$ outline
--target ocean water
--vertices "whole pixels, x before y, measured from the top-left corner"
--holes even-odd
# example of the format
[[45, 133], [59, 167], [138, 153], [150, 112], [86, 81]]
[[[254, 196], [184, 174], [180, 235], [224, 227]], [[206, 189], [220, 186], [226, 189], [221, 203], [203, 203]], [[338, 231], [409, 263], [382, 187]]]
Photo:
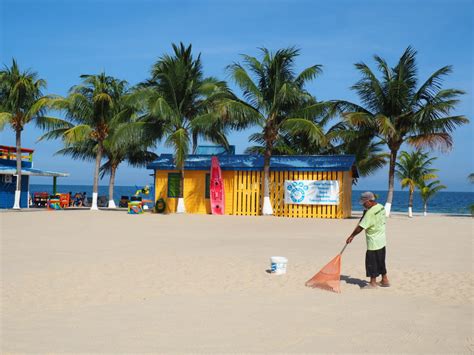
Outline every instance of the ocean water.
[[[463, 214], [470, 214], [469, 206], [474, 204], [474, 192], [454, 192], [440, 191], [428, 201], [428, 213]], [[408, 210], [409, 191], [395, 191], [392, 206], [392, 211], [401, 212], [407, 212]], [[352, 209], [356, 211], [362, 211], [363, 207], [359, 203], [360, 194], [364, 191], [357, 190], [353, 190], [352, 199]], [[423, 203], [419, 192], [415, 190], [413, 204], [413, 212], [423, 212]], [[376, 194], [378, 201], [383, 204], [386, 202], [387, 191], [379, 191], [375, 190], [371, 192]]]
[[[454, 214], [470, 214], [469, 206], [474, 203], [474, 192], [450, 192], [442, 191], [435, 195], [428, 203], [428, 212]], [[408, 207], [408, 191], [395, 191], [392, 207], [392, 211], [401, 212], [407, 211]], [[58, 185], [57, 190], [64, 193], [70, 192], [74, 193], [79, 192], [85, 192], [90, 198], [92, 195], [92, 186], [82, 185]], [[117, 204], [122, 196], [130, 196], [144, 186], [115, 186], [114, 193], [114, 199]], [[52, 194], [52, 185], [46, 185], [30, 184], [30, 193], [45, 191]], [[353, 190], [352, 199], [352, 209], [360, 212], [363, 208], [358, 201], [361, 190]], [[419, 192], [415, 192], [413, 212], [423, 212], [423, 207], [421, 198]], [[382, 204], [386, 202], [387, 191], [372, 191], [378, 196], [378, 199]], [[99, 186], [99, 196], [103, 195], [108, 196], [108, 186]], [[147, 199], [153, 199], [154, 193], [152, 184], [150, 186], [150, 193]]]

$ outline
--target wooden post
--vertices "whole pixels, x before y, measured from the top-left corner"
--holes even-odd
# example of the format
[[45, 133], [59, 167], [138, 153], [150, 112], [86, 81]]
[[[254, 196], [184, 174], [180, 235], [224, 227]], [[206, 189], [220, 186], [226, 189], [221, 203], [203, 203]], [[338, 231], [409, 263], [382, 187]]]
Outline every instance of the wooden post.
[[53, 195], [56, 195], [57, 191], [57, 176], [54, 176], [53, 179]]

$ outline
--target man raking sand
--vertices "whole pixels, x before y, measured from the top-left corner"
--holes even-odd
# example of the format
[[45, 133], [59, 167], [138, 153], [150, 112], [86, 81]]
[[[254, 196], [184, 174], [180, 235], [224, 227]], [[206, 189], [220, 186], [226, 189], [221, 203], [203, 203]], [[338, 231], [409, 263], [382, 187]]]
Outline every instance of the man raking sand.
[[361, 194], [360, 203], [364, 206], [365, 210], [361, 219], [358, 225], [346, 241], [347, 244], [351, 243], [356, 235], [365, 230], [366, 236], [367, 248], [365, 264], [366, 266], [366, 276], [370, 278], [370, 284], [365, 288], [377, 288], [376, 278], [382, 274], [382, 280], [378, 285], [382, 287], [390, 287], [385, 263], [386, 249], [386, 219], [384, 207], [376, 202], [375, 195], [371, 192], [365, 192]]

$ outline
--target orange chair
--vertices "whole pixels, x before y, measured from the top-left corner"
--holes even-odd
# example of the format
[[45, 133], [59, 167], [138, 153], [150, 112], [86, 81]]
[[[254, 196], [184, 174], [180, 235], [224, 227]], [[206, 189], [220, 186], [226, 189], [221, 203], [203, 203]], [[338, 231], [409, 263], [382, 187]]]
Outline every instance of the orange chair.
[[65, 208], [69, 207], [70, 203], [70, 197], [68, 193], [63, 193], [59, 195], [60, 199], [60, 206], [61, 208]]

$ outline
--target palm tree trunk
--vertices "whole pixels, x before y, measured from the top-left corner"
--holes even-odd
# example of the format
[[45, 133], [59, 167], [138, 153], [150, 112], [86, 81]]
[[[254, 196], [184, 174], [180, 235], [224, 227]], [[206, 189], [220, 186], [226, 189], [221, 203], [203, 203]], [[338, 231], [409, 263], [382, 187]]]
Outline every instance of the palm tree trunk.
[[112, 165], [111, 168], [110, 178], [109, 183], [109, 197], [108, 208], [116, 208], [116, 205], [114, 201], [114, 188], [116, 171], [118, 167], [116, 165]]
[[387, 196], [387, 200], [385, 206], [386, 214], [387, 218], [390, 214], [393, 199], [394, 189], [394, 183], [395, 167], [397, 156], [398, 150], [396, 149], [391, 149], [390, 155], [389, 174], [388, 192]]
[[180, 177], [180, 197], [178, 198], [177, 213], [186, 213], [184, 199], [184, 167], [180, 169], [181, 176]]
[[413, 217], [412, 206], [413, 208], [413, 199], [414, 191], [411, 187], [409, 190], [409, 196], [408, 211], [408, 215], [410, 218]]
[[195, 154], [197, 149], [198, 143], [198, 137], [197, 133], [193, 132], [192, 135], [192, 153]]
[[269, 183], [270, 165], [271, 153], [272, 155], [271, 148], [267, 147], [264, 154], [264, 176], [263, 197], [263, 201], [262, 214], [265, 215], [273, 215], [273, 210], [269, 196]]
[[98, 210], [97, 202], [98, 198], [98, 191], [99, 175], [99, 171], [102, 158], [103, 147], [102, 146], [102, 142], [99, 142], [96, 156], [95, 169], [94, 175], [93, 190], [92, 203], [91, 210]]
[[13, 209], [19, 209], [21, 208], [20, 204], [21, 192], [21, 165], [22, 161], [21, 156], [21, 129], [16, 129], [16, 171], [17, 175], [16, 184], [16, 189], [15, 193]]
[[427, 216], [427, 202], [424, 202], [424, 216]]

